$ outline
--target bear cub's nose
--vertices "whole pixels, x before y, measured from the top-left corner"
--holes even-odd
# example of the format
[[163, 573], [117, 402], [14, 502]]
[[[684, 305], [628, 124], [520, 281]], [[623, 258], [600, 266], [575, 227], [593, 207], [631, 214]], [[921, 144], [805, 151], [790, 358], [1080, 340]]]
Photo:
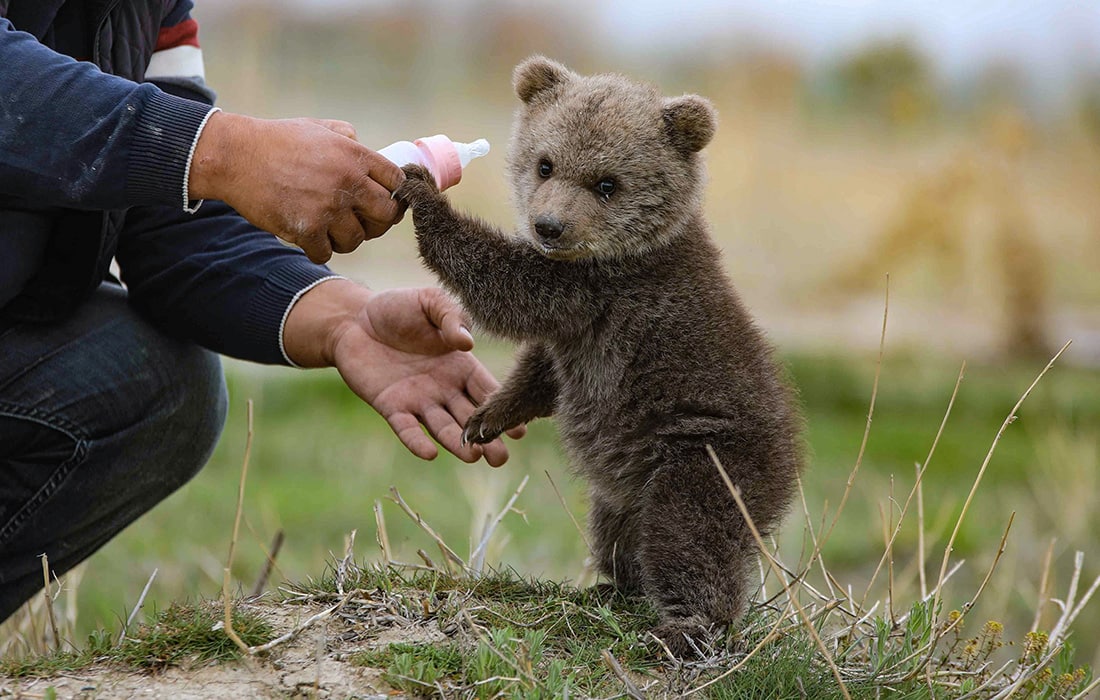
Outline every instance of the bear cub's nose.
[[549, 240], [555, 240], [561, 236], [565, 228], [563, 223], [555, 217], [543, 215], [536, 218], [534, 225], [536, 232], [542, 239]]

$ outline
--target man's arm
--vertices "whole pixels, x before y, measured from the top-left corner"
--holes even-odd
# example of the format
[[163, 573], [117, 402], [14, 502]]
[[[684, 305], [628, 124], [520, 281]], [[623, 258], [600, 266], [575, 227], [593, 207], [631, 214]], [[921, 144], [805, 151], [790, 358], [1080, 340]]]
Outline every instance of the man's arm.
[[[130, 210], [118, 250], [119, 265], [133, 305], [161, 329], [219, 352], [258, 362], [337, 367], [348, 386], [383, 416], [410, 451], [426, 460], [436, 457], [437, 449], [419, 426], [424, 425], [439, 444], [467, 462], [483, 457], [494, 467], [504, 463], [509, 453], [500, 440], [484, 445], [462, 445], [461, 429], [473, 412], [498, 386], [489, 371], [468, 351], [474, 346], [461, 310], [438, 289], [372, 291], [335, 275], [248, 223], [222, 202], [208, 202], [194, 217], [161, 207], [141, 207]], [[508, 432], [513, 438], [523, 435], [521, 427]]]
[[60, 206], [83, 209], [116, 209], [145, 204], [183, 205], [183, 174], [194, 137], [212, 107], [163, 92], [153, 84], [139, 84], [104, 73], [90, 63], [73, 60], [42, 45], [32, 35], [18, 31], [7, 20], [0, 17], [0, 67], [0, 77], [0, 192], [33, 201], [37, 206]]
[[[0, 192], [44, 206], [84, 209], [119, 209], [143, 205], [163, 205], [186, 209], [193, 199], [223, 199], [257, 226], [303, 248], [314, 261], [325, 262], [333, 252], [350, 252], [364, 240], [377, 237], [400, 218], [404, 209], [388, 196], [404, 177], [399, 168], [354, 140], [354, 130], [347, 123], [308, 119], [264, 120], [233, 114], [213, 113], [211, 104], [179, 96], [188, 92], [177, 80], [167, 93], [152, 83], [139, 84], [100, 72], [94, 65], [58, 54], [0, 17], [0, 66], [20, 66], [0, 74]], [[153, 77], [169, 82], [154, 71]]]
[[288, 309], [304, 290], [321, 279], [334, 276], [328, 268], [310, 262], [299, 250], [284, 245], [272, 236], [256, 228], [226, 204], [217, 200], [206, 202], [194, 215], [172, 207], [135, 207], [128, 210], [116, 252], [122, 279], [127, 285], [131, 303], [152, 322], [170, 335], [191, 340], [220, 353], [259, 363], [288, 364], [281, 348], [280, 330]]

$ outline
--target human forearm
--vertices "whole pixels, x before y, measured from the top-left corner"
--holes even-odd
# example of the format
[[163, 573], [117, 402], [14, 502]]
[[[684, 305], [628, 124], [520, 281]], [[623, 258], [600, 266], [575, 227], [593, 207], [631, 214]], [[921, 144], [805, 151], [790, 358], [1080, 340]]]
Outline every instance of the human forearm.
[[179, 207], [137, 207], [129, 209], [117, 251], [122, 277], [129, 290], [131, 303], [164, 331], [195, 342], [223, 354], [261, 363], [287, 364], [280, 342], [280, 330], [292, 302], [319, 280], [335, 276], [327, 268], [310, 263], [299, 251], [284, 245], [265, 232], [257, 229], [222, 202], [210, 201], [195, 214], [187, 214]]

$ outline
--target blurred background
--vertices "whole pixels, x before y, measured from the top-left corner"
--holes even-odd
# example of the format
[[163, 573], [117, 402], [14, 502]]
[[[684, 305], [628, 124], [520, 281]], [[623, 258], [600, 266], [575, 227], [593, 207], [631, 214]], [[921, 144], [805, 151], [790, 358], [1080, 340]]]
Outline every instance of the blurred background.
[[[456, 140], [489, 139], [494, 147], [449, 194], [458, 205], [507, 228], [513, 216], [504, 164], [513, 109], [510, 70], [523, 57], [542, 52], [583, 73], [614, 71], [655, 83], [669, 96], [692, 91], [710, 98], [721, 113], [718, 135], [708, 149], [707, 213], [734, 283], [786, 361], [806, 408], [809, 463], [805, 481], [807, 508], [816, 527], [834, 512], [860, 449], [875, 370], [889, 273], [889, 320], [874, 422], [854, 491], [824, 555], [837, 579], [861, 591], [883, 551], [883, 529], [896, 519], [937, 432], [963, 360], [968, 370], [924, 481], [923, 514], [929, 577], [937, 574], [943, 547], [997, 430], [1020, 395], [1061, 345], [1074, 343], [1035, 391], [1000, 442], [955, 549], [967, 563], [947, 588], [947, 606], [958, 607], [972, 595], [994, 555], [1011, 512], [1017, 513], [1007, 549], [971, 629], [992, 618], [1005, 622], [1007, 638], [1020, 639], [1033, 621], [1046, 552], [1052, 551], [1050, 586], [1064, 593], [1075, 551], [1085, 551], [1085, 579], [1100, 575], [1100, 65], [1100, 5], [1066, 0], [919, 2], [721, 0], [554, 2], [418, 0], [197, 1], [208, 78], [223, 108], [264, 117], [312, 116], [350, 120], [367, 146], [444, 132]], [[345, 533], [358, 528], [357, 556], [377, 560], [373, 507], [391, 485], [462, 553], [526, 474], [532, 480], [501, 528], [489, 561], [522, 574], [584, 581], [585, 548], [544, 473], [550, 474], [578, 519], [585, 511], [584, 485], [571, 478], [550, 423], [535, 425], [501, 471], [442, 457], [430, 465], [408, 457], [381, 421], [331, 374], [262, 368], [227, 361], [233, 416], [212, 463], [198, 478], [90, 560], [74, 589], [80, 632], [124, 618], [154, 567], [160, 571], [145, 605], [219, 593], [245, 439], [245, 400], [256, 401], [256, 431], [235, 577], [247, 593], [277, 530], [287, 533], [272, 584], [321, 575], [330, 553], [342, 553]], [[433, 283], [417, 260], [409, 220], [332, 267], [375, 288]], [[895, 599], [904, 608], [920, 593], [916, 516], [910, 513], [895, 550]], [[394, 547], [407, 562], [432, 544], [388, 502], [384, 507]], [[1077, 639], [1082, 661], [1094, 660], [1100, 644], [1100, 602], [1082, 614]], [[479, 337], [479, 354], [499, 374], [508, 370], [512, 347]], [[781, 539], [789, 560], [798, 560], [805, 519], [797, 506]], [[1057, 611], [1047, 604], [1040, 623], [1049, 627]]]

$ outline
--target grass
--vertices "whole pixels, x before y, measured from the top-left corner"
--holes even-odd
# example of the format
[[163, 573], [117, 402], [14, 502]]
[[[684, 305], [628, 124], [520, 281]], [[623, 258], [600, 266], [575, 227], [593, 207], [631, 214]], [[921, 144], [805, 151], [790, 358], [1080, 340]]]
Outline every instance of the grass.
[[[164, 610], [153, 614], [152, 619], [140, 625], [127, 636], [117, 638], [103, 629], [97, 629], [89, 635], [83, 648], [20, 657], [14, 655], [0, 659], [0, 675], [12, 678], [35, 676], [46, 677], [85, 668], [95, 663], [107, 663], [132, 669], [153, 670], [184, 663], [220, 662], [240, 658], [239, 650], [220, 629], [221, 611], [220, 606], [204, 601], [193, 603], [174, 603]], [[234, 628], [249, 644], [260, 644], [272, 639], [271, 626], [253, 610], [237, 608], [233, 615]]]
[[386, 680], [396, 688], [420, 695], [442, 687], [446, 696], [464, 694], [476, 697], [560, 697], [567, 695], [590, 697], [614, 693], [621, 684], [609, 671], [602, 657], [606, 652], [631, 673], [645, 674], [668, 662], [658, 656], [659, 646], [645, 640], [647, 631], [657, 622], [655, 613], [646, 601], [599, 594], [592, 589], [582, 590], [563, 584], [521, 579], [512, 572], [495, 572], [476, 580], [430, 572], [409, 576], [396, 569], [366, 569], [367, 588], [401, 600], [427, 600], [427, 605], [407, 607], [407, 613], [420, 623], [430, 620], [451, 637], [446, 643], [399, 643], [355, 653], [351, 663], [385, 669]]

